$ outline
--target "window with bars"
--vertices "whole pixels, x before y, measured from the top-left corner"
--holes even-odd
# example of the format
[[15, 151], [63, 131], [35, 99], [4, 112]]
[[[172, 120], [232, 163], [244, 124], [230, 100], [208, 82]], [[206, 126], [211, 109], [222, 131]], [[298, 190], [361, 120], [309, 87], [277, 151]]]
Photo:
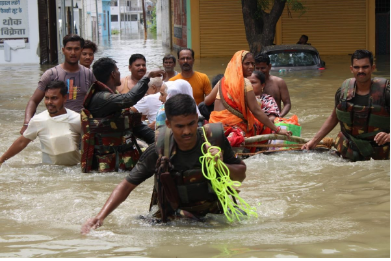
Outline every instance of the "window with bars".
[[388, 0], [376, 0], [375, 6], [376, 4], [376, 11], [374, 12], [379, 13], [389, 13], [390, 11], [390, 1]]

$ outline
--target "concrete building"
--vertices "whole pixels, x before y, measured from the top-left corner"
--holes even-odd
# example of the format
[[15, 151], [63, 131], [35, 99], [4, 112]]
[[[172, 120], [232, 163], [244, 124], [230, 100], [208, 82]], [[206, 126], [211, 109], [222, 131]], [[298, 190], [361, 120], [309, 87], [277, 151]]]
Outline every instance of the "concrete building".
[[143, 30], [143, 13], [142, 4], [141, 0], [111, 0], [111, 5], [110, 9], [111, 13], [111, 30], [116, 30], [122, 32], [131, 33], [138, 33]]
[[81, 0], [82, 7], [80, 10], [82, 14], [83, 19], [80, 20], [80, 22], [82, 29], [80, 34], [83, 38], [91, 40], [98, 44], [101, 41], [110, 37], [111, 33], [111, 20], [110, 22], [111, 14], [110, 6], [111, 0]]
[[99, 32], [101, 32], [101, 36], [105, 38], [110, 37], [111, 33], [111, 7], [110, 9], [111, 1], [109, 0], [102, 0], [102, 13], [99, 13], [99, 20], [98, 18], [99, 24]]
[[110, 7], [110, 0], [15, 0], [13, 1], [0, 1], [0, 21], [3, 21], [0, 34], [0, 64], [7, 63], [62, 63], [64, 58], [61, 50], [63, 37], [68, 34], [78, 34], [85, 39], [89, 39], [99, 44], [99, 41], [107, 39], [111, 36]]
[[[61, 63], [65, 60], [61, 50], [63, 46], [62, 45], [62, 40], [65, 35], [70, 34], [77, 34], [85, 38], [87, 32], [84, 20], [85, 20], [85, 15], [83, 7], [84, 1], [80, 0], [55, 0], [56, 11], [57, 11], [55, 15], [51, 16], [53, 13], [49, 11], [50, 22], [51, 20], [50, 26], [54, 27], [57, 32], [57, 49], [58, 51], [57, 62]], [[45, 1], [48, 5], [51, 5], [53, 1], [47, 0], [38, 0], [41, 6]], [[49, 58], [49, 62], [55, 62], [56, 58]], [[53, 41], [54, 40], [52, 35], [50, 35], [49, 40]], [[43, 26], [45, 21], [40, 19], [40, 22]], [[56, 23], [53, 22], [56, 21]], [[42, 62], [42, 56], [41, 59]]]
[[[81, 0], [82, 7], [80, 11], [83, 13], [82, 17], [85, 17], [79, 22], [82, 24], [83, 32], [81, 35], [83, 38], [91, 40], [98, 42], [100, 38], [112, 35], [111, 34], [110, 29], [110, 0]], [[98, 39], [96, 38], [98, 34]]]

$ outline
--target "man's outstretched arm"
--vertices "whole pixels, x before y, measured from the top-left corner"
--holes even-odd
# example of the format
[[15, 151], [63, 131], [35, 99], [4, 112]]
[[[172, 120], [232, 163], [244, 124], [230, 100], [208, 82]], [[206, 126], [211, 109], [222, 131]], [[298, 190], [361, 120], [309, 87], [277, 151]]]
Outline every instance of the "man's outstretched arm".
[[25, 136], [21, 136], [16, 140], [15, 140], [13, 144], [10, 147], [0, 158], [0, 164], [22, 151], [31, 141], [31, 140], [24, 137]]
[[45, 93], [39, 89], [36, 89], [32, 96], [28, 102], [26, 107], [25, 112], [24, 124], [20, 131], [20, 133], [22, 136], [24, 132], [27, 128], [27, 125], [31, 119], [34, 115], [39, 104], [42, 100], [44, 97]]
[[303, 145], [301, 149], [308, 149], [306, 150], [314, 149], [319, 142], [332, 130], [334, 129], [334, 128], [338, 123], [338, 119], [336, 114], [336, 110], [335, 107], [333, 111], [331, 114], [324, 123], [320, 129], [317, 133], [310, 141]]
[[125, 178], [114, 190], [110, 196], [101, 210], [96, 217], [89, 219], [85, 222], [81, 229], [81, 234], [88, 234], [91, 229], [95, 229], [103, 225], [104, 219], [122, 203], [137, 186], [131, 183], [130, 184]]

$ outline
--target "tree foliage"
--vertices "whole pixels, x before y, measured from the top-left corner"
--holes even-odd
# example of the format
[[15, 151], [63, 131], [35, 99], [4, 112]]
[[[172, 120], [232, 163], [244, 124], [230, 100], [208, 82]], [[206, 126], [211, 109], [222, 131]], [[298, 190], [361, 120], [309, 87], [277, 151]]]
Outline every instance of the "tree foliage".
[[157, 29], [156, 18], [156, 5], [152, 8], [150, 16], [150, 20], [147, 21], [148, 29], [149, 27], [150, 32], [156, 33]]
[[275, 35], [276, 25], [285, 7], [287, 8], [288, 14], [292, 18], [292, 11], [299, 13], [299, 16], [303, 15], [307, 9], [303, 3], [306, 0], [242, 0], [242, 7], [243, 17], [246, 33], [246, 37], [249, 44], [250, 52], [257, 53], [261, 51], [263, 46], [272, 45]]

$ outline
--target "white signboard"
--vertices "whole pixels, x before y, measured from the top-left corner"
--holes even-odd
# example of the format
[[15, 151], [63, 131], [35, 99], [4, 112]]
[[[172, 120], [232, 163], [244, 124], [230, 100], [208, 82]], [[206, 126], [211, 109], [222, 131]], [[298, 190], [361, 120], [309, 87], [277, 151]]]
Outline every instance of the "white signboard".
[[4, 41], [9, 40], [24, 40], [27, 49], [29, 47], [29, 37], [28, 14], [28, 0], [22, 0], [4, 1], [0, 0], [0, 49], [4, 49]]

